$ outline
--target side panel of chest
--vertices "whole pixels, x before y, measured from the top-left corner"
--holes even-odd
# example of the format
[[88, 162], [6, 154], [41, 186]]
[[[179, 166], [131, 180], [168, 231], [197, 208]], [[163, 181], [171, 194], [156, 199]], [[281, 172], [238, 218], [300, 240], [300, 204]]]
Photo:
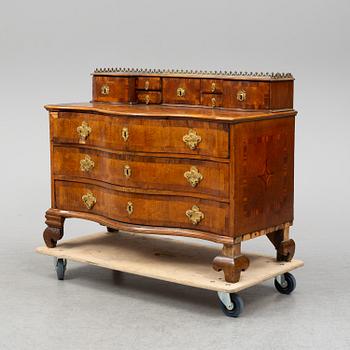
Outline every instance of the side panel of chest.
[[232, 127], [234, 148], [234, 218], [235, 236], [256, 231], [286, 222], [293, 222], [294, 154], [294, 117], [284, 118], [238, 124]]

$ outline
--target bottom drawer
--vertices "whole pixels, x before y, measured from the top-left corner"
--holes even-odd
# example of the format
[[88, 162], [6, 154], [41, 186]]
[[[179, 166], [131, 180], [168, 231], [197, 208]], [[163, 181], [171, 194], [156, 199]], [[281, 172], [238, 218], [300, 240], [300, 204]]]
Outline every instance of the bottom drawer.
[[149, 195], [121, 192], [87, 183], [55, 180], [55, 193], [56, 205], [57, 209], [85, 212], [103, 216], [111, 219], [128, 223], [152, 226], [175, 227], [201, 230], [228, 236], [228, 204], [212, 201], [194, 198], [175, 196]]

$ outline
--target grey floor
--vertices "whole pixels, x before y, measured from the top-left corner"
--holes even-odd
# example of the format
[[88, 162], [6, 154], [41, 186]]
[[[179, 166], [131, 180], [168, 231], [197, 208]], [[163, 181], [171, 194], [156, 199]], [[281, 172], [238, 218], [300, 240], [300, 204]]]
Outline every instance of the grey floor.
[[[291, 296], [280, 295], [276, 292], [271, 281], [251, 288], [240, 293], [245, 302], [245, 310], [239, 319], [232, 319], [224, 316], [218, 306], [216, 294], [212, 292], [131, 275], [83, 264], [69, 263], [65, 281], [58, 281], [54, 271], [52, 258], [36, 254], [33, 248], [42, 244], [40, 230], [43, 225], [35, 223], [29, 218], [17, 217], [12, 226], [5, 229], [2, 234], [0, 274], [0, 349], [149, 349], [233, 349], [350, 349], [349, 324], [349, 254], [345, 254], [341, 235], [346, 233], [338, 232], [340, 238], [330, 245], [315, 244], [315, 238], [324, 236], [327, 228], [322, 231], [320, 227], [303, 222], [293, 228], [295, 238], [298, 244], [297, 257], [305, 260], [305, 267], [295, 272], [298, 287]], [[66, 238], [84, 233], [101, 230], [100, 226], [72, 220], [67, 222]], [[263, 237], [245, 245], [247, 250], [274, 251]], [[29, 227], [23, 224], [28, 219]], [[328, 255], [330, 251], [336, 254]]]

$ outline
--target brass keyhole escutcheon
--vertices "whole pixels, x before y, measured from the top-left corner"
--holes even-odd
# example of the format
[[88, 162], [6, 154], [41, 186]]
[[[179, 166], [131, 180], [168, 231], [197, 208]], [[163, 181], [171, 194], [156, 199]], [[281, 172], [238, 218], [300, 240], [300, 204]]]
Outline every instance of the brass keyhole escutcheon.
[[110, 91], [110, 89], [108, 85], [106, 84], [105, 84], [101, 86], [101, 94], [104, 95], [108, 95]]
[[245, 101], [246, 99], [246, 91], [244, 90], [239, 90], [237, 93], [237, 100], [241, 102]]
[[124, 141], [125, 142], [127, 141], [129, 136], [129, 132], [127, 127], [125, 127], [122, 129], [122, 133], [121, 134]]
[[200, 209], [198, 206], [194, 205], [191, 209], [186, 211], [186, 215], [190, 221], [193, 225], [197, 225], [198, 223], [204, 219], [204, 213], [200, 211]]
[[185, 89], [180, 87], [180, 88], [177, 89], [177, 96], [180, 97], [184, 97], [185, 95]]
[[93, 169], [95, 165], [94, 161], [93, 161], [89, 155], [85, 155], [85, 157], [84, 158], [80, 160], [80, 167], [81, 171], [86, 172], [87, 172]]
[[87, 209], [92, 209], [95, 204], [96, 204], [97, 200], [95, 196], [89, 190], [89, 192], [82, 196], [82, 200]]
[[130, 178], [132, 172], [131, 171], [131, 167], [129, 165], [125, 165], [124, 168], [124, 175], [126, 178]]
[[133, 204], [130, 200], [127, 204], [127, 205], [126, 209], [128, 214], [130, 215], [132, 214], [134, 209], [133, 206]]
[[149, 81], [147, 81], [149, 80], [145, 81], [144, 89], [147, 90], [149, 89]]
[[81, 125], [76, 129], [79, 136], [80, 138], [78, 143], [85, 144], [86, 140], [90, 134], [92, 130], [91, 128], [86, 121], [83, 121]]
[[216, 89], [216, 84], [214, 81], [211, 85], [211, 92], [214, 93]]

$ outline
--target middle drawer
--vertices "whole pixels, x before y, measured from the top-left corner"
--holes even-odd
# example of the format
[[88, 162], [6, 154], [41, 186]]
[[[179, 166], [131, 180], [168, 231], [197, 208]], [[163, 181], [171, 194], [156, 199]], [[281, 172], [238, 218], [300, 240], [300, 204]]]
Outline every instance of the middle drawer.
[[80, 147], [55, 145], [53, 152], [53, 176], [83, 177], [101, 181], [125, 187], [131, 187], [148, 190], [174, 191], [177, 192], [189, 192], [192, 194], [204, 194], [229, 200], [228, 199], [229, 189], [229, 165], [226, 163], [207, 161], [158, 157], [150, 157], [130, 155], [101, 151]]

